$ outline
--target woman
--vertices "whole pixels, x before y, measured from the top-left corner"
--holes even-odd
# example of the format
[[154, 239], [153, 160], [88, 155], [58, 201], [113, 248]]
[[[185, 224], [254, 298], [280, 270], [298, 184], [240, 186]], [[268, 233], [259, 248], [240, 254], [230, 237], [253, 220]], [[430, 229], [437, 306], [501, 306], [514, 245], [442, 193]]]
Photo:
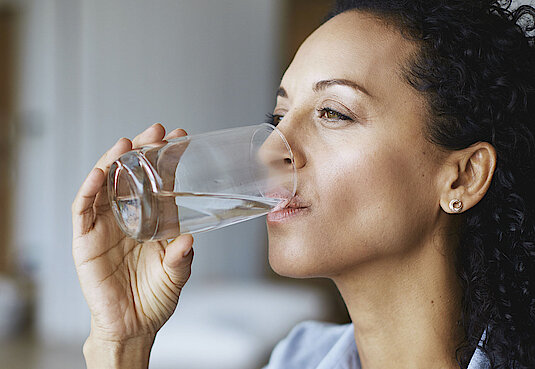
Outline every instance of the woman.
[[[498, 6], [484, 1], [340, 1], [332, 17], [305, 41], [282, 79], [272, 120], [286, 136], [294, 152], [299, 177], [298, 190], [291, 209], [267, 216], [270, 264], [277, 273], [298, 278], [315, 277], [332, 278], [343, 296], [353, 324], [334, 326], [311, 323], [300, 325], [276, 347], [267, 368], [535, 368], [535, 245], [534, 182], [535, 52], [515, 22], [530, 12], [515, 17]], [[190, 275], [193, 237], [184, 234], [167, 245], [159, 242], [140, 244], [125, 238], [114, 223], [103, 186], [109, 165], [120, 155], [134, 147], [186, 134], [180, 129], [166, 135], [162, 126], [154, 125], [131, 141], [122, 138], [101, 158], [80, 189], [73, 205], [73, 253], [80, 281], [92, 315], [91, 333], [83, 348], [88, 368], [145, 368], [156, 332], [174, 312], [181, 290]]]

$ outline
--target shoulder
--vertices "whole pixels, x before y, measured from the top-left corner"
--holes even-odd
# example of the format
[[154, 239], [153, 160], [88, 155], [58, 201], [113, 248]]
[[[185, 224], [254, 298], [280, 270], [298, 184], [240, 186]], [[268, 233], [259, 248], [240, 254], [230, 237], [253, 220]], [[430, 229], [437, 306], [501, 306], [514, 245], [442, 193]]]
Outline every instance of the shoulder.
[[354, 341], [353, 328], [352, 324], [341, 325], [312, 321], [306, 321], [293, 328], [286, 338], [279, 342], [273, 351], [268, 365], [263, 369], [294, 368], [316, 368], [330, 356], [333, 356], [333, 350], [337, 351], [336, 358], [339, 359], [349, 352], [352, 357], [356, 351], [356, 347]]

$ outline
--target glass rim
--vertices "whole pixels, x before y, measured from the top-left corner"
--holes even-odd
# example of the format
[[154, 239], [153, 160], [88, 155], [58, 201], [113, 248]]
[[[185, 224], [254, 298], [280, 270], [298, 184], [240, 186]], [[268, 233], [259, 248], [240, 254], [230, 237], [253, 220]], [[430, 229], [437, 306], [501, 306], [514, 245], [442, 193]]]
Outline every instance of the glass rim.
[[295, 196], [297, 188], [297, 170], [296, 168], [294, 155], [292, 150], [286, 138], [280, 129], [278, 129], [275, 125], [265, 122], [259, 125], [260, 126], [266, 126], [270, 128], [279, 135], [279, 136], [282, 140], [286, 148], [290, 154], [290, 158], [293, 170], [292, 172], [293, 174], [293, 180], [292, 197]]

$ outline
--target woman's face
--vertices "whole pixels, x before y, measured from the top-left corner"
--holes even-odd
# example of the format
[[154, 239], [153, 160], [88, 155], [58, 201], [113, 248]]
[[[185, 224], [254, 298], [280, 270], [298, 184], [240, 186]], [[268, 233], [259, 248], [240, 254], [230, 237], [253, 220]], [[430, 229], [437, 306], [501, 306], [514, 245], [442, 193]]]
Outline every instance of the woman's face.
[[279, 274], [297, 277], [325, 276], [333, 277], [366, 263], [407, 255], [429, 241], [440, 213], [438, 188], [436, 176], [442, 156], [439, 150], [424, 139], [425, 104], [423, 98], [403, 79], [402, 68], [416, 50], [416, 46], [373, 17], [357, 12], [349, 12], [337, 16], [322, 26], [305, 41], [283, 77], [274, 110], [275, 122], [287, 138], [294, 152], [298, 174], [297, 201], [293, 204], [301, 209], [269, 214], [268, 219], [270, 265]]

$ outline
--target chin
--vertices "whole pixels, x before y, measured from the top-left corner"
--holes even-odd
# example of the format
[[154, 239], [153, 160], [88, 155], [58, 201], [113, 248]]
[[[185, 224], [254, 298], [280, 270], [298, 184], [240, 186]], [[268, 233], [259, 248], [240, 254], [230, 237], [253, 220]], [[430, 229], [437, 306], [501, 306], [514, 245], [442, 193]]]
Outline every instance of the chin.
[[276, 261], [272, 261], [272, 258], [270, 257], [269, 263], [273, 271], [280, 276], [298, 279], [303, 279], [316, 277], [311, 271], [291, 263]]
[[320, 277], [324, 274], [318, 269], [322, 263], [318, 263], [322, 258], [312, 252], [311, 248], [307, 247], [306, 242], [303, 241], [296, 243], [288, 241], [284, 242], [277, 242], [270, 239], [269, 244], [269, 263], [273, 271], [281, 276], [301, 279], [304, 278], [311, 278]]

